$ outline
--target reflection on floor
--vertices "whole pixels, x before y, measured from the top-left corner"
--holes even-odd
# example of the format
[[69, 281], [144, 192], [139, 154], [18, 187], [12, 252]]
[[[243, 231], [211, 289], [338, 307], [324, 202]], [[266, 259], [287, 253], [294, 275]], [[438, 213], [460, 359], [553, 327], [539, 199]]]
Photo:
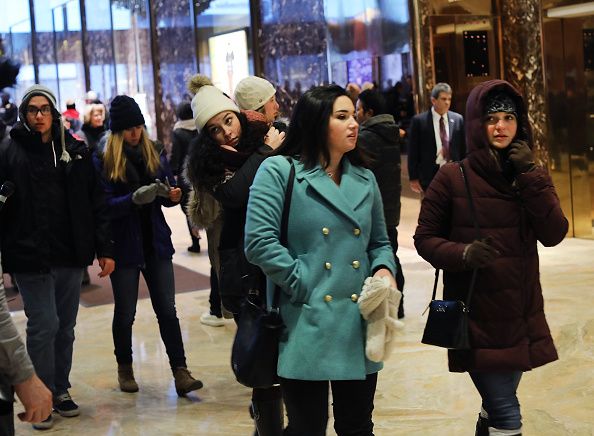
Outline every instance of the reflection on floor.
[[[117, 388], [116, 371], [111, 335], [112, 305], [79, 309], [71, 394], [81, 407], [81, 415], [76, 418], [56, 418], [56, 425], [45, 434], [84, 435], [251, 435], [253, 429], [247, 410], [251, 392], [236, 383], [229, 367], [229, 352], [234, 330], [232, 323], [219, 329], [200, 325], [199, 315], [208, 308], [208, 291], [199, 291], [177, 295], [177, 302], [189, 367], [206, 385], [200, 392], [181, 399], [177, 397], [154, 315], [148, 300], [140, 301], [134, 329], [135, 369], [140, 390], [137, 394], [122, 393]], [[542, 265], [541, 272], [546, 301], [546, 311], [560, 355], [559, 361], [525, 374], [519, 390], [524, 421], [524, 434], [529, 436], [594, 435], [594, 314], [591, 303], [594, 278], [594, 241], [568, 239], [558, 247], [540, 250]], [[418, 200], [403, 199], [403, 215], [400, 230], [400, 254], [406, 279], [406, 327], [400, 338], [400, 346], [380, 374], [374, 416], [376, 427], [375, 434], [381, 436], [406, 435], [472, 435], [480, 401], [466, 374], [448, 374], [444, 350], [419, 344], [424, 321], [420, 314], [429, 300], [433, 271], [414, 251], [411, 238], [418, 210]], [[189, 238], [181, 212], [177, 208], [166, 212], [173, 231], [177, 251], [175, 262], [208, 275], [207, 254], [191, 255], [186, 252]], [[40, 434], [28, 425], [17, 423], [17, 435]], [[24, 333], [25, 319], [23, 312], [16, 312], [13, 317]], [[334, 434], [330, 422], [328, 435]]]

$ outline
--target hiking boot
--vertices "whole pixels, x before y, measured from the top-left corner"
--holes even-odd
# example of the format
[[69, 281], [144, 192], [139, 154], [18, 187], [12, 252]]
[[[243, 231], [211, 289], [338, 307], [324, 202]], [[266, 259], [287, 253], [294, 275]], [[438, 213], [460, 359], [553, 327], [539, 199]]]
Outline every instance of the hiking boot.
[[203, 387], [203, 383], [199, 380], [193, 378], [190, 372], [186, 367], [180, 367], [173, 370], [173, 374], [175, 381], [175, 386], [178, 396], [184, 396], [188, 393], [199, 389]]
[[225, 325], [225, 320], [221, 315], [220, 317], [212, 314], [213, 313], [208, 312], [204, 312], [200, 317], [200, 321], [202, 324], [214, 327], [219, 327]]
[[62, 417], [74, 417], [79, 415], [80, 411], [78, 406], [72, 399], [69, 393], [67, 391], [66, 393], [59, 395], [55, 397], [53, 403], [53, 407], [54, 411], [58, 412]]
[[45, 430], [50, 429], [52, 428], [54, 424], [54, 420], [52, 415], [50, 412], [50, 414], [46, 419], [41, 422], [32, 424], [33, 429], [38, 430]]
[[138, 392], [139, 388], [137, 382], [135, 381], [132, 364], [118, 364], [118, 381], [120, 389], [123, 392], [131, 393]]

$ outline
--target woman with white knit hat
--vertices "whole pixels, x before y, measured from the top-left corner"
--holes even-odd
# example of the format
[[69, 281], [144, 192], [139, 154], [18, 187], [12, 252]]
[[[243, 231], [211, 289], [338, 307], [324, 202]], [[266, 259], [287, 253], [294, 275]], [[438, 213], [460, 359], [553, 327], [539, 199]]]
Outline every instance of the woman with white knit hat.
[[[203, 198], [215, 199], [222, 215], [222, 227], [218, 246], [219, 252], [213, 256], [227, 264], [220, 254], [231, 252], [244, 258], [237, 264], [249, 270], [248, 279], [242, 281], [246, 289], [225, 289], [223, 276], [219, 276], [221, 299], [224, 308], [233, 313], [235, 320], [239, 319], [241, 306], [247, 295], [247, 288], [265, 292], [265, 278], [259, 268], [249, 264], [243, 255], [243, 236], [249, 190], [258, 167], [272, 149], [276, 149], [283, 141], [285, 135], [272, 126], [264, 115], [254, 111], [240, 111], [236, 104], [211, 83], [207, 77], [198, 75], [192, 78], [188, 86], [191, 92], [195, 93], [191, 103], [194, 117], [199, 136], [188, 156], [186, 174], [194, 189], [196, 196], [203, 200], [189, 204], [191, 218], [198, 216], [210, 216], [212, 221], [221, 218], [216, 212], [203, 210], [209, 202]], [[280, 388], [276, 386], [268, 389], [254, 389], [251, 406], [259, 436], [282, 436], [283, 416]], [[200, 224], [207, 227], [211, 224], [202, 220]], [[217, 273], [221, 274], [221, 267], [216, 265]]]

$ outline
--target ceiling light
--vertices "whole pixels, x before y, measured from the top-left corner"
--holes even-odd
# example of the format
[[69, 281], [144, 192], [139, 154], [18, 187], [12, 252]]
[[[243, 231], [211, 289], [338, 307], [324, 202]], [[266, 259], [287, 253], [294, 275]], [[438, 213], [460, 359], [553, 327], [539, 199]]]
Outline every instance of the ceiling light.
[[548, 18], [567, 18], [585, 16], [590, 15], [594, 15], [594, 2], [589, 2], [585, 3], [565, 6], [554, 7], [547, 10], [546, 14]]

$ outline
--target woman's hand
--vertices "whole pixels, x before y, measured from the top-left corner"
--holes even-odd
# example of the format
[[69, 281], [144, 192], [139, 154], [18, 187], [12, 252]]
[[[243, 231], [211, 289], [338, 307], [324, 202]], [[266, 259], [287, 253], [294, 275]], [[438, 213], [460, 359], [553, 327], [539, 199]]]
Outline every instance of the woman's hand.
[[380, 279], [383, 277], [387, 277], [390, 283], [390, 287], [397, 289], [397, 287], [395, 279], [391, 272], [387, 269], [386, 268], [382, 268], [378, 270], [377, 270], [373, 277], [380, 278]]
[[177, 203], [181, 200], [182, 194], [182, 193], [181, 189], [176, 187], [177, 188], [172, 188], [169, 193], [169, 198], [172, 202]]
[[265, 135], [264, 140], [265, 144], [274, 149], [278, 148], [284, 140], [285, 136], [285, 132], [279, 132], [279, 130], [274, 127], [270, 127], [269, 132]]
[[221, 144], [223, 145], [220, 145], [220, 147], [229, 151], [237, 152], [237, 150], [233, 147], [225, 144]]

